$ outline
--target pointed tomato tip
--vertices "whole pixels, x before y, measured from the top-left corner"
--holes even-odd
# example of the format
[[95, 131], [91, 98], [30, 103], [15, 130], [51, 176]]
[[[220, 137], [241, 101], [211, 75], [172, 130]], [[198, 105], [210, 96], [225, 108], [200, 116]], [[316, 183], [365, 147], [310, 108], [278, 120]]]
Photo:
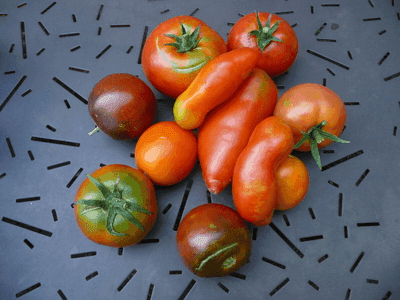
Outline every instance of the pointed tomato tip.
[[220, 193], [225, 187], [223, 183], [219, 180], [209, 180], [206, 184], [208, 189], [211, 194], [216, 195]]

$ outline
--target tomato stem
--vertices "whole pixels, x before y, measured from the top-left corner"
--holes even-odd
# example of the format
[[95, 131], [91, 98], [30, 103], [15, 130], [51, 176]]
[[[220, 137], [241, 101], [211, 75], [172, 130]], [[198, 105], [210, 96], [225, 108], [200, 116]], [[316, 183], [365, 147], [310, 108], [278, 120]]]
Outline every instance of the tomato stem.
[[207, 262], [220, 255], [224, 252], [228, 251], [232, 249], [238, 245], [238, 242], [236, 242], [234, 243], [229, 245], [221, 249], [220, 249], [207, 257], [203, 260], [201, 262], [199, 266], [199, 267], [196, 268], [197, 271], [201, 271], [204, 266]]
[[198, 39], [199, 32], [200, 28], [200, 26], [199, 26], [191, 33], [188, 32], [188, 30], [187, 26], [181, 23], [180, 22], [182, 33], [181, 37], [173, 34], [163, 34], [176, 40], [175, 41], [174, 43], [166, 43], [165, 45], [176, 47], [178, 53], [185, 53], [191, 51], [196, 48], [201, 39], [202, 38]]
[[90, 133], [89, 131], [88, 135], [92, 135], [100, 130], [100, 128], [96, 126], [95, 129], [93, 129]]
[[280, 39], [274, 36], [273, 35], [278, 28], [281, 21], [277, 21], [271, 28], [270, 23], [272, 15], [273, 14], [270, 14], [264, 27], [263, 25], [262, 25], [257, 12], [255, 12], [257, 20], [258, 28], [258, 30], [253, 30], [248, 34], [256, 36], [257, 40], [257, 44], [260, 50], [263, 51], [270, 43], [274, 41], [283, 43], [284, 42]]

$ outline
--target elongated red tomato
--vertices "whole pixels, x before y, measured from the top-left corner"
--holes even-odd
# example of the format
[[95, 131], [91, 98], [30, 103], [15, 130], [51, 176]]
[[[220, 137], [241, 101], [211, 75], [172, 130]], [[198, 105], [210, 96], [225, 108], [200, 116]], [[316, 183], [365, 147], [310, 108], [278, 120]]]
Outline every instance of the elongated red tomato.
[[245, 79], [231, 98], [210, 112], [203, 123], [200, 127], [198, 133], [198, 145], [199, 159], [204, 179], [207, 187], [211, 193], [218, 194], [231, 182], [233, 173], [234, 166], [239, 155], [246, 145], [252, 132], [257, 124], [272, 114], [277, 100], [278, 91], [276, 86], [272, 79], [263, 71], [259, 69], [254, 69], [247, 79]]
[[241, 48], [223, 54], [212, 60], [202, 69], [188, 88], [176, 100], [173, 108], [174, 118], [178, 125], [185, 129], [191, 130], [199, 127], [204, 120], [207, 113], [217, 106], [230, 98], [239, 86], [248, 76], [254, 68], [259, 58], [259, 53], [249, 48]]
[[269, 224], [272, 220], [273, 214], [275, 209], [280, 209], [282, 210], [292, 208], [302, 201], [308, 190], [309, 181], [307, 169], [299, 159], [289, 156], [293, 148], [294, 142], [293, 135], [290, 127], [277, 117], [272, 116], [263, 120], [257, 125], [252, 134], [247, 145], [241, 153], [235, 165], [232, 182], [232, 193], [235, 206], [237, 210], [243, 219], [258, 226], [263, 226]]

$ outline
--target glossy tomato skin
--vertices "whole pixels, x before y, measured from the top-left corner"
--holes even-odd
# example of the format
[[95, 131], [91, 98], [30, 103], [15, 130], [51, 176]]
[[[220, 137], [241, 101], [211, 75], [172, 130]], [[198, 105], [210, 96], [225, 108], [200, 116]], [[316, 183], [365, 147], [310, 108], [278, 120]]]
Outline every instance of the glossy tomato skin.
[[163, 121], [153, 125], [144, 132], [137, 142], [135, 149], [135, 158], [137, 167], [141, 170], [157, 185], [166, 186], [175, 184], [181, 181], [188, 176], [194, 167], [197, 160], [197, 138], [193, 132], [182, 128], [172, 121]]
[[[177, 247], [181, 258], [185, 265], [196, 275], [202, 277], [217, 277], [227, 275], [235, 271], [245, 264], [251, 252], [251, 242], [250, 233], [245, 222], [244, 222], [236, 211], [229, 207], [221, 204], [212, 203], [201, 205], [191, 210], [182, 220], [178, 228], [176, 237]], [[210, 259], [199, 269], [201, 262], [215, 253], [220, 250], [219, 254]]]
[[89, 95], [88, 102], [89, 114], [100, 129], [112, 138], [124, 140], [136, 139], [154, 122], [157, 115], [157, 102], [153, 91], [148, 87], [146, 83], [137, 77], [130, 74], [120, 73], [115, 73], [107, 76], [100, 80], [94, 87]]
[[[274, 111], [274, 115], [284, 120], [284, 122], [290, 126], [293, 132], [295, 144], [303, 137], [302, 132], [306, 132], [324, 120], [328, 123], [321, 129], [338, 137], [343, 131], [347, 116], [346, 108], [339, 95], [332, 90], [322, 85], [313, 83], [305, 83], [294, 86], [281, 95], [277, 103]], [[296, 150], [303, 151], [310, 151], [310, 143], [308, 139]], [[333, 143], [333, 140], [325, 139], [318, 144], [318, 148], [323, 148]]]
[[[152, 183], [141, 171], [126, 165], [118, 164], [111, 164], [98, 169], [91, 174], [95, 178], [102, 182], [106, 187], [113, 188], [119, 175], [121, 180], [119, 184], [124, 190], [123, 197], [127, 199], [136, 199], [135, 202], [153, 214], [148, 214], [137, 212], [132, 212], [132, 215], [140, 221], [146, 230], [143, 231], [119, 215], [117, 215], [114, 224], [114, 229], [118, 232], [127, 234], [124, 236], [116, 236], [109, 233], [106, 227], [106, 215], [102, 209], [91, 207], [81, 204], [74, 206], [74, 213], [78, 226], [84, 235], [93, 242], [104, 245], [114, 247], [125, 247], [136, 244], [142, 240], [150, 231], [153, 227], [157, 219], [158, 207], [154, 188]], [[81, 199], [101, 199], [102, 195], [95, 185], [86, 177], [80, 185], [75, 196], [75, 202]]]
[[276, 85], [266, 72], [260, 69], [254, 69], [250, 75], [242, 83], [231, 98], [226, 102], [217, 107], [208, 114], [205, 120], [198, 130], [198, 143], [199, 159], [204, 180], [209, 191], [214, 194], [218, 194], [231, 182], [233, 173], [234, 166], [239, 155], [246, 145], [256, 125], [264, 119], [272, 115], [277, 100], [278, 92]]
[[[177, 16], [163, 22], [156, 27], [147, 38], [142, 53], [142, 66], [144, 73], [151, 84], [160, 92], [172, 98], [176, 98], [187, 88], [207, 62], [223, 53], [227, 51], [226, 43], [222, 37], [214, 30], [201, 20], [191, 16]], [[182, 33], [181, 24], [185, 25], [191, 33], [200, 25], [199, 37], [200, 41], [195, 49], [185, 53], [178, 53], [175, 47], [166, 44], [176, 42], [172, 38], [164, 34], [173, 34], [180, 37]]]
[[257, 12], [262, 25], [265, 26], [269, 16], [271, 15], [270, 23], [271, 27], [277, 22], [280, 21], [278, 28], [273, 35], [275, 37], [283, 41], [281, 42], [273, 41], [262, 50], [257, 46], [257, 37], [249, 34], [251, 31], [259, 29], [258, 28], [256, 13], [251, 13], [239, 19], [230, 30], [228, 37], [228, 51], [244, 47], [249, 47], [261, 53], [261, 57], [257, 65], [257, 67], [267, 72], [269, 76], [274, 77], [286, 72], [293, 64], [297, 58], [299, 45], [298, 39], [295, 32], [287, 21], [277, 15], [264, 12]]

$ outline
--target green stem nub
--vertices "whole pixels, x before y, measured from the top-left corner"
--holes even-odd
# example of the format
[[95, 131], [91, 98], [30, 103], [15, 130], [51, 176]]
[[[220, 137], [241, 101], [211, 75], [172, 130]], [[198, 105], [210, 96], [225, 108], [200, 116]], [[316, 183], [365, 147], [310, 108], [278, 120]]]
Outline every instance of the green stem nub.
[[321, 161], [318, 149], [318, 144], [322, 142], [325, 138], [331, 140], [335, 142], [346, 143], [350, 143], [349, 141], [345, 141], [334, 135], [323, 130], [322, 127], [328, 124], [326, 121], [322, 121], [322, 122], [316, 125], [307, 132], [301, 132], [304, 136], [294, 145], [294, 149], [296, 149], [302, 145], [305, 141], [309, 140], [311, 153], [319, 168], [322, 169]]
[[100, 128], [96, 126], [95, 129], [88, 133], [88, 135], [92, 135], [100, 130]]
[[230, 250], [237, 246], [238, 244], [238, 242], [233, 243], [221, 249], [210, 255], [203, 260], [201, 262], [199, 266], [199, 267], [196, 268], [197, 271], [201, 271], [205, 264], [209, 261], [225, 252]]
[[200, 27], [199, 25], [192, 33], [187, 32], [189, 31], [187, 26], [181, 23], [180, 22], [182, 33], [181, 37], [173, 34], [164, 34], [164, 35], [175, 39], [175, 43], [170, 43], [164, 44], [171, 46], [176, 47], [178, 53], [185, 53], [191, 51], [196, 48], [201, 39], [202, 38], [198, 38]]
[[284, 42], [280, 39], [274, 36], [273, 35], [278, 28], [281, 21], [278, 21], [271, 27], [270, 23], [272, 15], [273, 14], [270, 14], [267, 21], [265, 26], [262, 26], [262, 25], [257, 12], [256, 13], [255, 11], [258, 25], [258, 30], [253, 30], [248, 34], [253, 35], [257, 37], [257, 43], [260, 50], [263, 51], [270, 43], [274, 41], [283, 43]]

